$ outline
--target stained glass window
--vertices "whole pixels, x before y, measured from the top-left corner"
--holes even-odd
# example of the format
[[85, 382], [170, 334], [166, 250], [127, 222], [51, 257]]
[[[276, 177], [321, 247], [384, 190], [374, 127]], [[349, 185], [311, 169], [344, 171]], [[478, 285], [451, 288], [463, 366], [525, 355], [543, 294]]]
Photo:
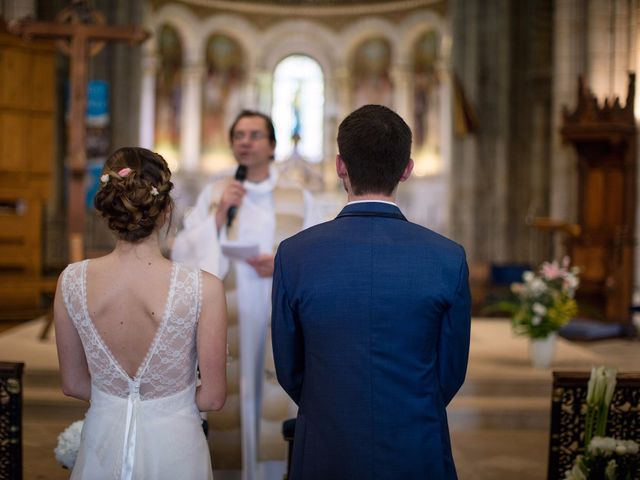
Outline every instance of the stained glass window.
[[277, 161], [287, 160], [294, 155], [299, 155], [310, 162], [320, 162], [323, 157], [323, 119], [324, 97], [324, 77], [320, 65], [312, 57], [301, 55], [291, 55], [282, 60], [275, 68], [274, 76], [272, 116], [275, 124], [277, 143], [275, 155]]

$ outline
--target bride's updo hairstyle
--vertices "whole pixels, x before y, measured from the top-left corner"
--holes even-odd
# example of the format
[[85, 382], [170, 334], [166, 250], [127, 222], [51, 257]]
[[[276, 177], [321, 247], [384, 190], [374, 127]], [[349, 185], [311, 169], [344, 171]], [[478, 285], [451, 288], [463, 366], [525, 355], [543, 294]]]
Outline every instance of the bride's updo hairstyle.
[[105, 162], [100, 180], [100, 187], [94, 199], [94, 206], [107, 221], [109, 228], [115, 232], [118, 238], [134, 243], [149, 236], [161, 222], [158, 221], [173, 204], [170, 194], [173, 185], [170, 179], [171, 173], [165, 160], [158, 154], [146, 149], [137, 147], [125, 147], [117, 150]]

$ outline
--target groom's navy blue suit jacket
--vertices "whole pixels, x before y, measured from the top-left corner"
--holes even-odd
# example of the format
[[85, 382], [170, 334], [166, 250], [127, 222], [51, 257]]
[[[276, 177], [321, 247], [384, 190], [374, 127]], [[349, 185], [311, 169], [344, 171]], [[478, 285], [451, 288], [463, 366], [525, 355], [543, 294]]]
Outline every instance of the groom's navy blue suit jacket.
[[466, 258], [462, 247], [430, 230], [407, 221], [396, 206], [378, 202], [348, 204], [336, 219], [305, 230], [281, 243], [276, 256], [273, 289], [272, 338], [278, 380], [299, 407], [292, 460], [292, 480], [456, 479], [452, 456], [445, 408], [463, 384], [468, 358], [470, 327], [470, 298]]

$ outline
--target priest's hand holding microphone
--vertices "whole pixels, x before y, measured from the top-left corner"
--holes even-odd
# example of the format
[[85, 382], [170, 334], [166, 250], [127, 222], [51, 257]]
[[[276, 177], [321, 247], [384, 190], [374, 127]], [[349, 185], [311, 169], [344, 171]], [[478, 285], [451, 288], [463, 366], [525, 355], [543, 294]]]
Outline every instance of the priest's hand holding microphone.
[[242, 184], [246, 178], [247, 171], [247, 167], [243, 165], [239, 165], [237, 169], [233, 180], [231, 180], [223, 192], [221, 199], [217, 207], [215, 218], [218, 231], [220, 231], [223, 225], [230, 227], [237, 214], [237, 210], [241, 203], [246, 191]]
[[[216, 224], [218, 231], [225, 225], [231, 227], [237, 215], [238, 209], [242, 202], [246, 191], [242, 184], [246, 178], [247, 174], [247, 167], [243, 165], [239, 165], [236, 171], [234, 178], [225, 189], [223, 193], [216, 211]], [[270, 254], [260, 254], [255, 257], [248, 259], [247, 263], [252, 266], [260, 277], [272, 277], [274, 269], [274, 255]]]

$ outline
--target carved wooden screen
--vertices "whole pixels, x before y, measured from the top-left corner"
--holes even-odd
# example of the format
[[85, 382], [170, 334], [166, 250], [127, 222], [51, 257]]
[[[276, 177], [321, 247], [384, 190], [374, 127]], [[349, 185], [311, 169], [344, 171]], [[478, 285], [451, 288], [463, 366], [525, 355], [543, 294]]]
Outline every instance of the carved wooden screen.
[[[580, 453], [583, 445], [584, 423], [586, 404], [587, 388], [590, 372], [553, 372], [553, 384], [548, 473], [548, 480], [563, 479], [567, 470], [571, 468], [576, 456]], [[618, 373], [617, 382], [608, 417], [607, 436], [640, 442], [640, 373]]]
[[17, 480], [22, 478], [22, 375], [24, 364], [20, 363], [0, 362], [0, 480], [8, 479]]
[[581, 267], [581, 285], [578, 291], [578, 301], [585, 309], [585, 315], [601, 317], [607, 321], [625, 323], [629, 321], [633, 285], [636, 182], [636, 130], [633, 106], [635, 93], [635, 77], [632, 73], [629, 78], [629, 90], [625, 107], [621, 106], [617, 97], [611, 105], [606, 99], [601, 107], [592, 93], [588, 91], [580, 80], [578, 103], [574, 112], [564, 111], [564, 124], [561, 131], [564, 140], [574, 145], [578, 155], [578, 219], [580, 234], [569, 241], [569, 250], [573, 263]]

